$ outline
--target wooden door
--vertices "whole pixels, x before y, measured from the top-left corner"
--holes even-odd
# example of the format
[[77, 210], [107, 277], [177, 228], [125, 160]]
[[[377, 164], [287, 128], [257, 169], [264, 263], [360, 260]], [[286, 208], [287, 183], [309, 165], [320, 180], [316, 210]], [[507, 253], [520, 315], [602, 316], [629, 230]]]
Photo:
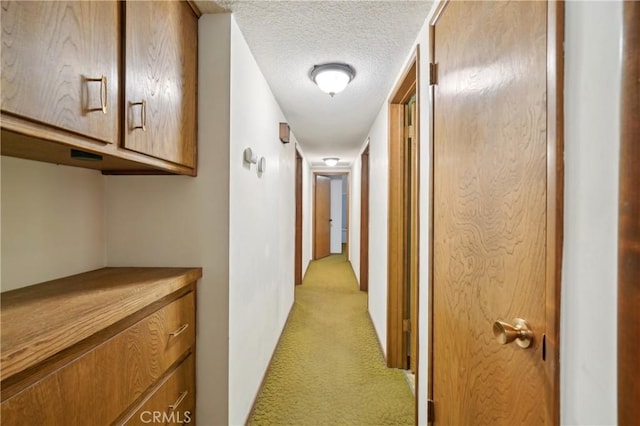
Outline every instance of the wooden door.
[[126, 74], [124, 148], [194, 168], [196, 156], [196, 93], [198, 24], [197, 19], [187, 2], [126, 1], [125, 66]]
[[[547, 166], [555, 167], [547, 157], [548, 142], [547, 101], [554, 103], [547, 92], [547, 3], [533, 2], [449, 2], [436, 20], [433, 32], [437, 82], [434, 88], [433, 255], [433, 395], [436, 424], [487, 425], [547, 424], [556, 422], [548, 391], [554, 378], [545, 365], [545, 334], [553, 335], [553, 318], [546, 318], [548, 244], [556, 244], [546, 231], [557, 212], [547, 210]], [[517, 345], [521, 340], [502, 345], [496, 340], [504, 336], [515, 318], [525, 319], [533, 332], [532, 344], [526, 349]]]
[[367, 146], [361, 156], [361, 212], [360, 235], [360, 291], [368, 291], [369, 254], [369, 146]]
[[316, 175], [315, 192], [315, 200], [314, 249], [314, 258], [319, 259], [330, 255], [330, 236], [331, 226], [330, 205], [331, 183], [331, 178], [324, 176]]
[[118, 141], [119, 101], [120, 10], [118, 1], [91, 2], [61, 1], [16, 2], [3, 0], [1, 14], [2, 30], [1, 65], [1, 112], [21, 117], [37, 124], [41, 123], [107, 143]]

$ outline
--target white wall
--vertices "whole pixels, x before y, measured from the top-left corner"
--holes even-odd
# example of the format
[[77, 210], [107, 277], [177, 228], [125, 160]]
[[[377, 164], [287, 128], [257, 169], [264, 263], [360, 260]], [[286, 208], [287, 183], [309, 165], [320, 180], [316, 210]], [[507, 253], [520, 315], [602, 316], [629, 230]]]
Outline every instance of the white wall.
[[[368, 308], [381, 345], [386, 357], [387, 325], [387, 288], [388, 216], [388, 134], [387, 130], [388, 116], [388, 107], [386, 101], [382, 106], [380, 111], [369, 132], [370, 153], [369, 157], [370, 169], [369, 254], [369, 267]], [[357, 195], [351, 198], [356, 199]]]
[[[361, 257], [360, 253], [361, 249], [360, 245], [361, 227], [361, 156], [362, 148], [354, 160], [350, 171], [349, 188], [349, 250], [349, 257], [358, 285], [360, 282], [360, 261]], [[367, 143], [366, 141], [363, 148]]]
[[348, 206], [349, 202], [348, 197], [348, 183], [349, 179], [348, 175], [342, 175], [342, 204], [341, 217], [342, 227], [341, 242], [346, 244], [348, 241], [348, 228], [349, 224], [348, 217]]
[[561, 419], [563, 424], [587, 424], [612, 425], [617, 423], [616, 337], [617, 323], [617, 243], [620, 75], [621, 49], [622, 4], [618, 2], [566, 2], [565, 47], [565, 170], [564, 245], [560, 344], [561, 364]]
[[330, 181], [330, 214], [331, 218], [330, 229], [330, 253], [342, 253], [342, 176], [333, 176]]
[[[281, 144], [278, 133], [278, 123], [286, 120], [233, 18], [231, 30], [231, 117], [230, 140], [230, 197], [229, 354], [229, 422], [233, 425], [241, 425], [246, 421], [293, 302], [294, 279], [295, 193], [295, 144]], [[243, 150], [249, 146], [259, 156], [265, 156], [267, 163], [266, 172], [259, 176], [255, 165], [243, 164]]]
[[197, 327], [197, 415], [200, 424], [228, 424], [229, 238], [229, 98], [231, 18], [229, 14], [203, 15], [199, 20], [198, 73], [198, 174], [196, 178], [180, 176], [107, 176], [107, 253], [109, 266], [203, 266], [203, 276], [198, 285]]
[[2, 230], [1, 247], [2, 272], [1, 289], [5, 291], [41, 282], [100, 268], [105, 266], [105, 223], [104, 202], [105, 190], [104, 179], [100, 172], [68, 166], [63, 166], [1, 156], [1, 226]]

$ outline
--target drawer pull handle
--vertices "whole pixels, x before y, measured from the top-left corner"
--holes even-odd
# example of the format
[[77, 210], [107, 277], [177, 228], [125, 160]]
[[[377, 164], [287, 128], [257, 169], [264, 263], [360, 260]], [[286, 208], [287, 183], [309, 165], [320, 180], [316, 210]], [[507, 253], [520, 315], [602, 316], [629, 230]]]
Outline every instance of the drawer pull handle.
[[141, 107], [141, 125], [139, 126], [135, 126], [131, 129], [140, 129], [144, 132], [146, 131], [147, 113], [147, 107], [146, 109], [147, 104], [146, 100], [143, 100], [139, 102], [130, 102], [130, 106], [135, 106], [140, 105]]
[[103, 114], [107, 114], [108, 110], [107, 100], [108, 96], [107, 77], [103, 75], [101, 78], [89, 78], [85, 81], [100, 82], [101, 87], [100, 88], [100, 94], [101, 108], [95, 109], [93, 111], [98, 111], [102, 110]]
[[187, 329], [189, 325], [190, 324], [186, 323], [182, 325], [179, 328], [173, 332], [168, 335], [171, 337], [177, 337]]
[[169, 405], [169, 409], [173, 411], [175, 411], [177, 408], [185, 398], [187, 396], [188, 392], [188, 390], [185, 390], [180, 394], [175, 402], [171, 405]]

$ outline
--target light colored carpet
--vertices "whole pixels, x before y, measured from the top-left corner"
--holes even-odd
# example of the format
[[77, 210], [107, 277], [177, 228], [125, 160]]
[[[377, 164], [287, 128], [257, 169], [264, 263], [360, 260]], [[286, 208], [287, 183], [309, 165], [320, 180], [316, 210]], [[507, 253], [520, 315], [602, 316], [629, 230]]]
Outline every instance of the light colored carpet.
[[366, 293], [358, 291], [354, 274], [344, 255], [333, 255], [323, 259], [312, 262], [302, 285], [296, 287], [294, 306], [266, 376], [263, 388], [257, 399], [255, 409], [249, 421], [249, 425], [414, 425], [413, 397], [402, 370], [387, 369], [366, 306]]

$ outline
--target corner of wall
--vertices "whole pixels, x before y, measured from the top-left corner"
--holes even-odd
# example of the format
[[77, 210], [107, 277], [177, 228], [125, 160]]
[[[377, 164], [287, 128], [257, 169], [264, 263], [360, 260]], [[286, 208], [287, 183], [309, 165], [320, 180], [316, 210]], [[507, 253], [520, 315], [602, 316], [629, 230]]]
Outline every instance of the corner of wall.
[[104, 178], [99, 171], [3, 156], [0, 162], [2, 187], [1, 200], [2, 252], [2, 292], [100, 268], [105, 266], [105, 229]]
[[209, 424], [228, 424], [229, 414], [228, 374], [229, 356], [228, 348], [229, 298], [229, 200], [230, 56], [231, 14], [202, 15], [199, 20], [198, 57], [198, 177], [174, 176], [108, 176], [106, 185], [107, 257], [109, 266], [199, 266], [203, 268], [203, 278], [198, 282], [197, 305], [198, 340], [197, 345], [197, 417]]

